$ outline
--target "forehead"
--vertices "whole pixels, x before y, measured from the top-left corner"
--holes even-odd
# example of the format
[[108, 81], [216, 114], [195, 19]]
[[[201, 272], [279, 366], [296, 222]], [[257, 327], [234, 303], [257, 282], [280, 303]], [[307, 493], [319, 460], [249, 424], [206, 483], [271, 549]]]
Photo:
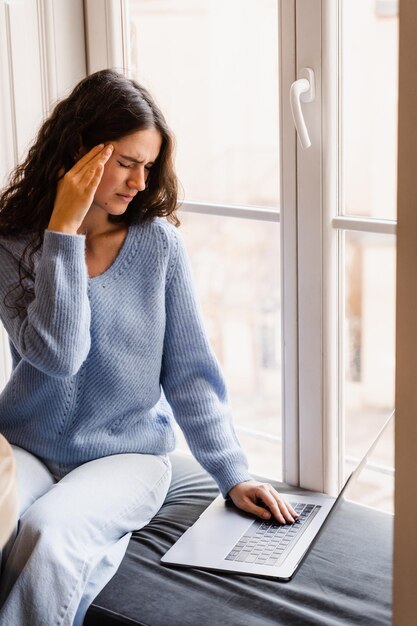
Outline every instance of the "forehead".
[[136, 131], [112, 142], [115, 148], [118, 152], [139, 160], [155, 160], [159, 153], [162, 142], [162, 138], [160, 132], [154, 128]]

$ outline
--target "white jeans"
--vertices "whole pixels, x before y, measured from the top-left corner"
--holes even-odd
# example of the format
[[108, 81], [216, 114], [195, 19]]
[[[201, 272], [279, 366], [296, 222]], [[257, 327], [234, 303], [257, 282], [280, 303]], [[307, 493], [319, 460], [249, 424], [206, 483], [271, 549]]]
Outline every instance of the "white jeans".
[[116, 572], [125, 553], [132, 531], [141, 528], [151, 520], [163, 504], [171, 479], [171, 465], [168, 455], [127, 454], [113, 455], [88, 462], [73, 469], [59, 465], [46, 467], [40, 460], [21, 448], [13, 447], [16, 459], [20, 501], [20, 510], [18, 527], [3, 551], [2, 570], [0, 581], [0, 626], [81, 626], [89, 605]]

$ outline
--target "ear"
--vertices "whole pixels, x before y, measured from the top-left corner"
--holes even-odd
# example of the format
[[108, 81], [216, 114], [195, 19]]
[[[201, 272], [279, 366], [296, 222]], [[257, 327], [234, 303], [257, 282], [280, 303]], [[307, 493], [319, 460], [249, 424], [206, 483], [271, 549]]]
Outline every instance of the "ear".
[[83, 144], [81, 144], [81, 145], [75, 153], [73, 157], [74, 161], [77, 161], [83, 156], [87, 153], [87, 150]]
[[87, 150], [84, 144], [82, 135], [81, 133], [77, 133], [73, 138], [73, 149], [72, 158], [74, 162], [74, 163], [80, 159], [85, 153], [86, 155]]

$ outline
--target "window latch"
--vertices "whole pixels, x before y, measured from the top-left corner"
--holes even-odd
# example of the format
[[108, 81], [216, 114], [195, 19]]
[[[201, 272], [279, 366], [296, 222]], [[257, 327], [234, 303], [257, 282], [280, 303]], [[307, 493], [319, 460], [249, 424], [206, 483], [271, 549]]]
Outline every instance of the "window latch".
[[304, 103], [312, 102], [315, 97], [315, 78], [313, 69], [309, 68], [302, 68], [299, 73], [299, 78], [292, 83], [290, 90], [290, 104], [294, 123], [302, 148], [306, 149], [310, 147], [311, 143], [301, 106], [302, 101]]

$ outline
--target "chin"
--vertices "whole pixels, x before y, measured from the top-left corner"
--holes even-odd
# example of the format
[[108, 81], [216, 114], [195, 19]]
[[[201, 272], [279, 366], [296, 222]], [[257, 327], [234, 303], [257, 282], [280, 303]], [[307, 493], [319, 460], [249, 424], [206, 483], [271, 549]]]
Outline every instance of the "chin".
[[116, 216], [121, 215], [123, 215], [126, 211], [127, 210], [127, 206], [120, 207], [116, 207], [112, 206], [109, 204], [109, 205], [104, 207], [104, 210], [110, 215]]
[[108, 210], [109, 215], [117, 216], [122, 215], [126, 212], [127, 208], [126, 206], [123, 210]]

